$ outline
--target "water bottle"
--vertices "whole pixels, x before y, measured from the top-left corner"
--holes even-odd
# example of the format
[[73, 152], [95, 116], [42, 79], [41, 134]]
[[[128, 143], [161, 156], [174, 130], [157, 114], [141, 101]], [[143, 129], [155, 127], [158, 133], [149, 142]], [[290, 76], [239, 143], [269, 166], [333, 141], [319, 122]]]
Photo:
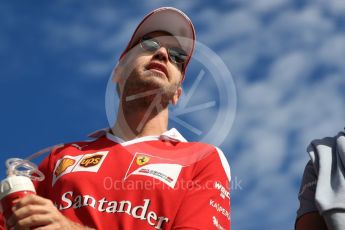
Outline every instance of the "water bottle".
[[43, 181], [44, 177], [43, 173], [38, 170], [36, 165], [29, 161], [17, 158], [11, 158], [6, 161], [7, 171], [7, 177], [1, 181], [0, 186], [0, 208], [6, 220], [12, 215], [12, 208], [16, 200], [25, 196], [29, 194], [35, 194], [35, 188], [32, 181], [33, 180]]

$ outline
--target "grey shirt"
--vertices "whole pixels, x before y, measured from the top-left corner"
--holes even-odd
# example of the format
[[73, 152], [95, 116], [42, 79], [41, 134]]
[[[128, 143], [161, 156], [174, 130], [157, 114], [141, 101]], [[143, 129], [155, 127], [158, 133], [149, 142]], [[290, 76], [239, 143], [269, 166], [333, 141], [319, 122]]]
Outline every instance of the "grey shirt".
[[300, 206], [297, 212], [297, 216], [296, 220], [304, 214], [317, 211], [322, 215], [329, 229], [345, 229], [345, 148], [345, 134], [341, 131], [336, 137], [328, 137], [318, 140], [312, 141], [307, 150], [311, 160], [306, 165], [304, 173], [298, 198], [300, 202]]

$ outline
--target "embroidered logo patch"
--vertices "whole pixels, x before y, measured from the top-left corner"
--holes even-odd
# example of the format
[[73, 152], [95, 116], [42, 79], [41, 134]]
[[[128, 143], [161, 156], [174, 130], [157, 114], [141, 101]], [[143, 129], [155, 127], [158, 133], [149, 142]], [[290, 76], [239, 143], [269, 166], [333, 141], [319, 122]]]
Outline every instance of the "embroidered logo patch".
[[61, 174], [69, 167], [73, 165], [76, 161], [73, 159], [69, 158], [65, 158], [61, 160], [56, 169], [54, 173], [55, 176], [57, 177]]
[[140, 166], [141, 166], [149, 162], [150, 158], [150, 157], [143, 155], [139, 155], [136, 159], [136, 163]]
[[75, 156], [66, 155], [57, 161], [54, 169], [53, 176], [52, 185], [54, 185], [58, 179], [64, 175], [69, 173], [80, 172], [84, 171], [85, 172], [98, 172], [98, 171], [107, 155], [109, 151], [101, 151], [99, 152], [93, 153]]
[[82, 159], [82, 160], [79, 165], [83, 167], [91, 167], [95, 166], [100, 163], [100, 162], [103, 157], [103, 155], [97, 155], [89, 157]]
[[159, 180], [172, 188], [174, 188], [183, 166], [179, 164], [172, 160], [155, 156], [150, 155], [141, 153], [136, 153], [126, 173], [124, 180], [126, 180], [129, 176], [134, 175], [139, 175], [152, 177]]

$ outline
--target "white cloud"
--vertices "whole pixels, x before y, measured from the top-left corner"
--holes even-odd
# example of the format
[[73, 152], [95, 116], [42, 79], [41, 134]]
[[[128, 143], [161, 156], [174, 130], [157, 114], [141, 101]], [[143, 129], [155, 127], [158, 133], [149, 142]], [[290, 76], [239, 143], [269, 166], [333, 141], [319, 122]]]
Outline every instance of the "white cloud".
[[180, 9], [188, 14], [188, 11], [192, 10], [194, 7], [198, 5], [199, 4], [195, 1], [174, 1], [174, 2], [167, 0], [150, 0], [142, 2], [141, 2], [147, 10], [152, 10], [159, 7], [172, 6], [176, 8]]
[[323, 39], [327, 38], [328, 34], [332, 32], [334, 28], [334, 22], [328, 18], [325, 17], [322, 11], [319, 7], [311, 6], [299, 11], [295, 10], [289, 10], [280, 14], [274, 21], [271, 26], [272, 31], [270, 31], [276, 35], [276, 42], [283, 41], [282, 48], [300, 47], [306, 51], [310, 49], [315, 49]]
[[331, 0], [327, 1], [320, 1], [322, 5], [326, 8], [333, 14], [337, 16], [343, 16], [345, 12], [345, 2], [341, 0]]
[[201, 41], [205, 41], [209, 44], [215, 45], [220, 42], [224, 42], [228, 43], [237, 38], [242, 38], [256, 32], [259, 32], [260, 25], [260, 21], [252, 14], [247, 10], [239, 10], [234, 12], [228, 13], [206, 8], [201, 12], [197, 18], [205, 27], [198, 35], [198, 36]]
[[343, 34], [336, 34], [335, 36], [331, 37], [323, 43], [319, 50], [319, 54], [318, 52], [320, 64], [325, 64], [332, 67], [337, 67], [341, 69], [345, 70], [344, 59], [345, 61], [345, 33], [341, 33]]
[[[274, 84], [275, 88], [280, 90], [284, 90], [285, 93], [293, 88], [297, 89], [304, 85], [300, 84], [305, 82], [306, 78], [311, 71], [312, 65], [312, 58], [309, 53], [297, 51], [298, 52], [289, 53], [278, 58], [272, 65], [269, 74], [268, 72], [269, 77], [267, 80]], [[282, 93], [281, 96], [285, 96]]]
[[287, 0], [278, 0], [274, 1], [268, 0], [257, 0], [255, 1], [248, 1], [245, 3], [249, 5], [246, 6], [252, 10], [252, 11], [260, 13], [270, 13], [275, 12], [275, 11], [280, 9], [280, 8], [289, 4], [289, 1]]

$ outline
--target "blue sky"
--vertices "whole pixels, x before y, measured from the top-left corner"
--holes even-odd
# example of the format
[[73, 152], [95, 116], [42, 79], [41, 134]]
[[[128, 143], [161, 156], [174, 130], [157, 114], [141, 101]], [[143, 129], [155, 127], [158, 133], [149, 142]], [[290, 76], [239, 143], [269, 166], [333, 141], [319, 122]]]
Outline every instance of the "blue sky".
[[[189, 107], [215, 101], [215, 106], [192, 114], [186, 114], [180, 117], [202, 131], [201, 136], [172, 121], [189, 140], [198, 140], [205, 136], [214, 123], [219, 124], [218, 113], [236, 115], [233, 120], [224, 120], [220, 132], [227, 135], [220, 145], [230, 162], [233, 180], [232, 203], [232, 225], [235, 230], [259, 229], [293, 229], [300, 178], [308, 158], [305, 149], [311, 139], [334, 135], [345, 127], [345, 2], [341, 0], [305, 0], [301, 1], [281, 0], [241, 0], [204, 2], [198, 1], [139, 1], [130, 0], [123, 3], [112, 1], [72, 1], [63, 0], [54, 2], [34, 1], [0, 1], [0, 60], [1, 74], [0, 78], [1, 126], [0, 163], [9, 157], [24, 157], [38, 150], [54, 144], [84, 139], [88, 133], [108, 125], [105, 109], [105, 93], [110, 73], [140, 19], [148, 12], [156, 7], [168, 5], [179, 8], [188, 14], [193, 21], [197, 31], [199, 59], [194, 59], [189, 68], [184, 86], [186, 99], [202, 69], [206, 71], [204, 77], [197, 86], [194, 95], [190, 94]], [[207, 68], [214, 59], [204, 62], [202, 45], [207, 46], [222, 62], [232, 74], [226, 82], [216, 83], [220, 75]], [[220, 90], [220, 85], [231, 91], [227, 94]], [[5, 171], [3, 166], [0, 175], [4, 178]], [[223, 107], [224, 98], [228, 105]]]

